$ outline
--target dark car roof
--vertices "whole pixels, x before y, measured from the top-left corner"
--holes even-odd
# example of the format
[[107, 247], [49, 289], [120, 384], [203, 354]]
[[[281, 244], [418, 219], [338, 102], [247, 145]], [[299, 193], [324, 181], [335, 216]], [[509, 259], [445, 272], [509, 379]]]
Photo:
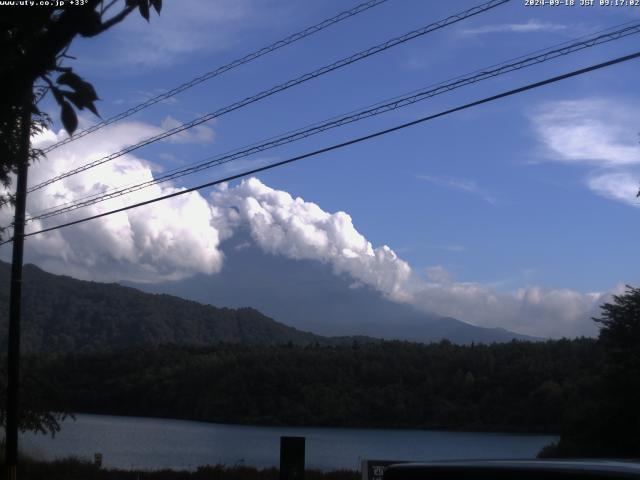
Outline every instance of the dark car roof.
[[558, 479], [569, 480], [583, 478], [595, 479], [616, 478], [635, 478], [640, 479], [640, 463], [636, 461], [585, 460], [480, 460], [478, 461], [432, 462], [424, 463], [406, 463], [390, 466], [384, 474], [384, 480], [413, 480], [464, 479], [468, 480], [479, 479], [529, 479], [552, 480]]

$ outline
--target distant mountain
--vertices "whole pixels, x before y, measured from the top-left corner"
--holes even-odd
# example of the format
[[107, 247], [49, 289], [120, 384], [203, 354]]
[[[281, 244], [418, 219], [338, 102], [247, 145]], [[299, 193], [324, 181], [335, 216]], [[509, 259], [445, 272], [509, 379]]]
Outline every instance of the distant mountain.
[[215, 275], [197, 275], [181, 281], [156, 284], [127, 284], [148, 292], [166, 293], [208, 304], [235, 308], [249, 306], [256, 308], [267, 315], [293, 327], [323, 335], [366, 335], [379, 338], [429, 342], [447, 339], [458, 344], [503, 342], [515, 339], [540, 340], [498, 328], [481, 328], [456, 319], [422, 312], [411, 306], [391, 301], [378, 291], [366, 286], [358, 285], [347, 275], [336, 275], [329, 265], [317, 261], [288, 259], [282, 256], [267, 254], [255, 246], [247, 234], [238, 234], [224, 244], [225, 262], [222, 271]]
[[[50, 274], [33, 265], [25, 265], [24, 270], [22, 338], [23, 350], [29, 352], [97, 352], [124, 348], [172, 343], [184, 345], [205, 346], [220, 342], [269, 345], [291, 343], [301, 345], [318, 343], [322, 345], [331, 344], [352, 343], [354, 339], [366, 341], [364, 337], [350, 338], [328, 338], [295, 329], [277, 322], [252, 308], [228, 309], [205, 305], [164, 294], [154, 295], [119, 285], [83, 281], [64, 276]], [[10, 265], [0, 261], [0, 351], [6, 351]]]

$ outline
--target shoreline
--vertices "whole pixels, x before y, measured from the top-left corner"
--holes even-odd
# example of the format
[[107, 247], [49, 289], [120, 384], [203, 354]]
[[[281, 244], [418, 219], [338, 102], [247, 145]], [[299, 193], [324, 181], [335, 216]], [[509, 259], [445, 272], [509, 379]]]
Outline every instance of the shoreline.
[[[260, 468], [245, 466], [206, 465], [198, 467], [194, 470], [154, 469], [135, 469], [129, 470], [99, 467], [92, 462], [73, 457], [50, 461], [27, 458], [20, 460], [18, 467], [19, 478], [29, 480], [38, 480], [48, 478], [64, 478], [68, 480], [195, 480], [211, 479], [216, 480], [279, 480], [279, 468]], [[313, 469], [305, 469], [305, 480], [360, 480], [360, 472], [353, 470], [342, 470], [324, 471]]]
[[63, 424], [61, 432], [53, 439], [48, 436], [29, 434], [21, 439], [22, 450], [33, 457], [50, 461], [78, 455], [92, 461], [95, 453], [103, 453], [105, 467], [129, 470], [166, 468], [191, 470], [205, 464], [250, 465], [259, 468], [278, 467], [280, 436], [300, 436], [306, 438], [306, 466], [326, 472], [339, 469], [357, 470], [361, 458], [423, 461], [471, 458], [534, 458], [542, 448], [558, 440], [557, 436], [468, 432], [298, 427], [275, 427], [217, 424], [170, 419], [77, 414], [77, 421]]
[[[368, 431], [377, 430], [391, 432], [397, 431], [452, 433], [487, 435], [522, 436], [530, 437], [534, 436], [547, 437], [559, 437], [559, 432], [541, 431], [534, 431], [519, 429], [507, 430], [503, 429], [495, 430], [464, 428], [457, 429], [450, 427], [422, 427], [400, 426], [377, 426], [345, 425], [314, 425], [310, 424], [300, 425], [294, 425], [278, 423], [252, 423], [211, 421], [188, 418], [183, 418], [137, 415], [139, 414], [106, 413], [78, 411], [70, 413], [74, 416], [78, 415], [99, 417], [124, 418], [142, 420], [149, 420], [179, 422], [185, 422], [210, 426], [231, 427], [261, 428], [270, 429], [276, 428], [302, 430], [306, 429], [321, 430], [357, 430]], [[61, 423], [61, 426], [70, 421], [75, 421], [71, 416]]]

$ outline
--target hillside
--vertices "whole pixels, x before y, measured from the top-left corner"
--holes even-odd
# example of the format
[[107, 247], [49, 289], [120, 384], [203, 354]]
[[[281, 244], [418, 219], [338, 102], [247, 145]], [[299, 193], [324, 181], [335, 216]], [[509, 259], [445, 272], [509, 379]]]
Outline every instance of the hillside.
[[214, 275], [199, 274], [180, 281], [155, 284], [127, 284], [150, 293], [167, 293], [202, 303], [233, 308], [251, 306], [279, 321], [299, 329], [329, 336], [365, 335], [392, 340], [404, 340], [428, 343], [447, 339], [456, 344], [507, 342], [513, 339], [526, 340], [541, 340], [499, 328], [480, 327], [456, 319], [418, 310], [411, 305], [394, 302], [373, 288], [355, 283], [353, 278], [335, 273], [329, 264], [312, 260], [296, 260], [266, 253], [254, 245], [250, 236], [246, 232], [237, 234], [224, 244], [225, 260], [222, 271]]
[[[252, 308], [218, 308], [164, 294], [151, 294], [120, 285], [84, 281], [48, 273], [33, 265], [24, 265], [22, 344], [25, 352], [90, 352], [173, 343], [182, 345], [205, 346], [220, 342], [270, 345], [291, 343], [301, 345], [314, 343], [324, 344], [351, 343], [353, 338], [329, 338], [298, 330], [275, 321]], [[8, 319], [8, 301], [10, 265], [0, 261], [0, 311]], [[6, 350], [7, 321], [0, 323], [0, 351]]]

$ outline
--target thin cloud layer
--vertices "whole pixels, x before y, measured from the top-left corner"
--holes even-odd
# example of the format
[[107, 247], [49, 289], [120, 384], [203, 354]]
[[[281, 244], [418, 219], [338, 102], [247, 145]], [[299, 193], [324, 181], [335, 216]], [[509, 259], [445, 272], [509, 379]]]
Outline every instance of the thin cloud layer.
[[640, 148], [638, 148], [637, 117], [637, 108], [612, 99], [590, 98], [586, 99], [548, 103], [540, 107], [531, 118], [539, 138], [548, 149], [550, 159], [567, 162], [583, 162], [605, 167], [640, 165]]
[[181, 0], [177, 2], [164, 2], [161, 16], [154, 13], [149, 24], [135, 12], [130, 17], [111, 32], [107, 33], [111, 40], [102, 62], [111, 66], [115, 65], [151, 68], [166, 67], [183, 62], [192, 55], [223, 50], [230, 47], [248, 26], [252, 25], [258, 16], [256, 12], [261, 8], [253, 0], [210, 0], [203, 2], [199, 0]]
[[[428, 269], [428, 278], [421, 277], [387, 245], [375, 247], [356, 228], [346, 212], [326, 212], [319, 205], [269, 187], [255, 177], [232, 187], [222, 186], [207, 198], [196, 192], [79, 225], [28, 238], [26, 259], [54, 272], [99, 281], [130, 280], [140, 282], [160, 282], [185, 278], [197, 273], [214, 274], [221, 269], [225, 258], [220, 243], [242, 230], [266, 253], [294, 259], [314, 260], [331, 265], [335, 273], [352, 277], [355, 285], [368, 285], [392, 300], [410, 304], [424, 311], [454, 317], [480, 326], [497, 327], [539, 336], [571, 336], [596, 333], [591, 317], [606, 297], [605, 293], [583, 294], [569, 290], [547, 289], [535, 285], [510, 294], [496, 292], [488, 286], [456, 281], [442, 266]], [[29, 198], [28, 215], [53, 205], [74, 200], [112, 187], [152, 179], [154, 169], [152, 164], [134, 155], [126, 156], [36, 191]], [[157, 127], [130, 122], [112, 126], [54, 151], [31, 172], [31, 182], [38, 183], [91, 158], [96, 158], [143, 138]], [[125, 199], [116, 199], [29, 225], [29, 232], [175, 191], [175, 187], [165, 184], [137, 192]], [[42, 146], [57, 140], [59, 135], [47, 131], [35, 141]], [[10, 223], [10, 212], [4, 208], [0, 213], [2, 224]], [[7, 260], [11, 249], [4, 247], [1, 255]]]
[[522, 23], [491, 24], [469, 29], [463, 29], [461, 33], [468, 35], [476, 35], [496, 33], [523, 33], [546, 32], [561, 32], [569, 29], [568, 25], [552, 23], [535, 19], [531, 19], [526, 22]]
[[530, 118], [538, 139], [545, 148], [548, 160], [584, 165], [592, 169], [586, 180], [587, 186], [595, 193], [606, 198], [637, 206], [638, 202], [636, 196], [640, 182], [640, 147], [638, 143], [637, 114], [638, 106], [614, 99], [595, 98], [547, 103], [538, 108]]
[[[199, 143], [208, 144], [213, 142], [215, 138], [215, 132], [210, 126], [204, 125], [198, 125], [190, 129], [182, 131], [169, 137], [169, 141], [176, 143], [188, 143], [192, 142]], [[169, 115], [162, 120], [161, 125], [162, 129], [167, 131], [173, 129], [182, 125], [184, 123]]]
[[423, 180], [435, 185], [455, 190], [458, 190], [479, 197], [490, 204], [495, 205], [497, 202], [493, 195], [481, 187], [473, 180], [462, 178], [456, 178], [443, 176], [425, 175], [416, 175], [416, 178]]
[[638, 191], [640, 187], [640, 174], [628, 172], [612, 172], [592, 175], [587, 181], [589, 188], [601, 196], [637, 207], [640, 205], [640, 200], [638, 197]]
[[591, 318], [599, 314], [599, 305], [609, 300], [611, 293], [621, 293], [622, 285], [615, 286], [612, 292], [584, 294], [567, 289], [551, 289], [538, 286], [530, 286], [511, 293], [498, 293], [487, 286], [475, 283], [455, 282], [451, 274], [440, 267], [436, 270], [429, 269], [427, 281], [415, 280], [409, 287], [411, 294], [410, 303], [423, 310], [464, 320], [477, 325], [488, 327], [499, 327], [525, 334], [556, 338], [561, 337], [592, 336], [597, 334], [597, 327]]

